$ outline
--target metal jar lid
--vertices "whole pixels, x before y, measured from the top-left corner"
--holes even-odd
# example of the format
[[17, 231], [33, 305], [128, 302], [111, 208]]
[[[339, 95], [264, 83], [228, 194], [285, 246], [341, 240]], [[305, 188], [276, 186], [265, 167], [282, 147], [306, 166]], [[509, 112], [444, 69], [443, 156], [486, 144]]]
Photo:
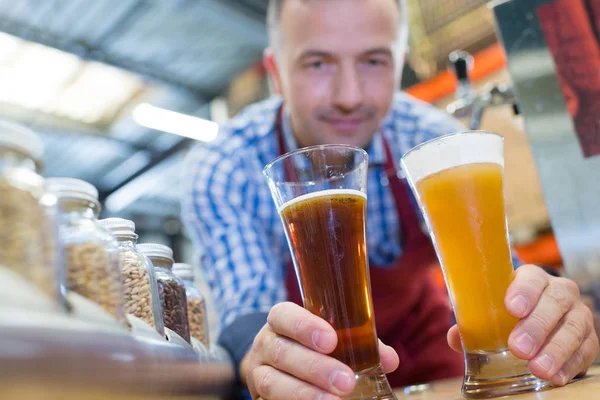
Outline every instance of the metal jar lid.
[[139, 252], [150, 258], [155, 257], [159, 257], [163, 258], [168, 259], [172, 262], [174, 262], [172, 249], [167, 246], [161, 244], [151, 243], [144, 243], [142, 244], [138, 244], [137, 248]]
[[0, 146], [9, 147], [25, 154], [36, 161], [40, 161], [43, 156], [44, 146], [40, 137], [27, 127], [18, 124], [3, 120], [0, 120]]
[[135, 223], [130, 220], [119, 218], [108, 218], [99, 221], [100, 226], [111, 233], [114, 237], [133, 237], [137, 238], [137, 234], [135, 232]]
[[48, 178], [46, 181], [46, 190], [59, 198], [72, 198], [85, 200], [96, 203], [98, 202], [98, 191], [93, 185], [83, 180], [71, 178]]

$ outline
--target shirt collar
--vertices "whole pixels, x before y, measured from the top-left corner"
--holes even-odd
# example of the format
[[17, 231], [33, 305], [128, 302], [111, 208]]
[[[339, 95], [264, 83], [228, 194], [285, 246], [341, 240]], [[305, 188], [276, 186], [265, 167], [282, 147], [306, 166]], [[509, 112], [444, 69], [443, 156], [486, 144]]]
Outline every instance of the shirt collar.
[[[387, 159], [384, 148], [383, 141], [383, 127], [377, 132], [376, 132], [371, 142], [366, 150], [369, 156], [369, 165], [378, 166], [384, 165]], [[288, 152], [293, 151], [298, 149], [298, 144], [292, 130], [289, 113], [284, 105], [282, 116], [282, 127], [285, 144]]]
[[284, 105], [282, 115], [282, 123], [284, 140], [286, 147], [286, 151], [289, 152], [294, 151], [298, 149], [298, 144], [296, 139], [293, 133], [290, 120], [289, 113], [286, 107]]

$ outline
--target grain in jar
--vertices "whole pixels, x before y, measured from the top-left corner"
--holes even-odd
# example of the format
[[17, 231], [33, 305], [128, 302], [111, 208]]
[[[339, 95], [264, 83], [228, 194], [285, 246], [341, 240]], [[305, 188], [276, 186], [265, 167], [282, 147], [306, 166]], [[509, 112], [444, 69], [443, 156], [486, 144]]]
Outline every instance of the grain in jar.
[[96, 303], [106, 311], [127, 326], [124, 310], [123, 286], [119, 266], [118, 246], [116, 240], [105, 230], [99, 225], [97, 220], [100, 210], [97, 189], [92, 185], [82, 180], [69, 178], [48, 178], [46, 184], [46, 190], [58, 197], [59, 211], [59, 234], [60, 244], [63, 250], [66, 270], [66, 289], [77, 293]]
[[174, 262], [172, 250], [168, 247], [160, 244], [147, 243], [138, 245], [138, 251], [148, 257], [154, 266], [163, 313], [164, 325], [189, 343], [191, 342], [190, 338], [189, 325], [187, 310], [187, 302], [185, 286], [182, 280], [175, 276], [171, 270]]
[[59, 261], [55, 233], [56, 198], [44, 192], [45, 181], [37, 172], [43, 152], [43, 144], [40, 138], [30, 130], [22, 126], [5, 121], [0, 122], [0, 266], [5, 268], [21, 276], [38, 288], [46, 296], [57, 305], [64, 305], [60, 289], [62, 280], [61, 265]]
[[192, 266], [184, 263], [175, 263], [172, 269], [173, 273], [177, 276], [184, 282], [186, 293], [188, 309], [188, 318], [190, 330], [190, 335], [200, 341], [204, 346], [209, 347], [208, 323], [205, 298], [201, 292], [194, 286], [194, 275]]
[[133, 315], [142, 320], [155, 329], [160, 335], [165, 336], [162, 308], [160, 301], [154, 268], [150, 260], [139, 252], [136, 245], [138, 236], [135, 232], [135, 223], [129, 220], [117, 218], [110, 218], [99, 221], [100, 225], [109, 232], [118, 241], [121, 278], [124, 288], [125, 312]]

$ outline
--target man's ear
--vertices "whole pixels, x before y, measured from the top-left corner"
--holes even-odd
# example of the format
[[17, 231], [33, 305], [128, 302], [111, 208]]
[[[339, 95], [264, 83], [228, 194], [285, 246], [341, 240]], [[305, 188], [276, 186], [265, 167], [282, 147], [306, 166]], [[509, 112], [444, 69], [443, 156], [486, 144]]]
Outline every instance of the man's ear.
[[269, 75], [272, 86], [272, 90], [278, 95], [282, 95], [282, 86], [280, 73], [279, 68], [276, 57], [272, 48], [268, 47], [270, 48], [266, 48], [263, 54], [263, 64]]

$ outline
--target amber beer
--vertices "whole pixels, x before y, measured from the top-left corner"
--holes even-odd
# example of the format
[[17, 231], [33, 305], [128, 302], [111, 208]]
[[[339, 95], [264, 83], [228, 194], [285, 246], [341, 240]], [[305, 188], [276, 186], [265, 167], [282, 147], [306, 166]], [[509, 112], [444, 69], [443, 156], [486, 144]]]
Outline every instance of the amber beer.
[[379, 365], [379, 361], [370, 291], [366, 242], [366, 195], [358, 190], [335, 189], [321, 191], [300, 196], [280, 206], [280, 213], [290, 241], [297, 274], [299, 278], [305, 308], [329, 322], [337, 332], [338, 344], [332, 356], [348, 365], [356, 372]]
[[452, 167], [426, 177], [416, 183], [417, 191], [428, 218], [439, 256], [443, 265], [447, 284], [452, 297], [458, 325], [466, 352], [482, 351], [497, 352], [507, 348], [508, 336], [518, 321], [507, 313], [504, 304], [505, 293], [514, 276], [508, 241], [503, 198], [503, 166], [493, 163], [476, 163]]

